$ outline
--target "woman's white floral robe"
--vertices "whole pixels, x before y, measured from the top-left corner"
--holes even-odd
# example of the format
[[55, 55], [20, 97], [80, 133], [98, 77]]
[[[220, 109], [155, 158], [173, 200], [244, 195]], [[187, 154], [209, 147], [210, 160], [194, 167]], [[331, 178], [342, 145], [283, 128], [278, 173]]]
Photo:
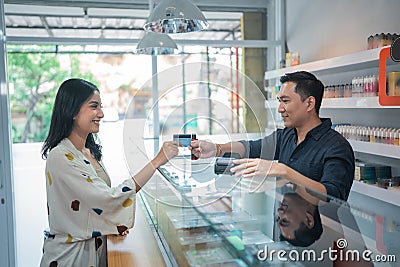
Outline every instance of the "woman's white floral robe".
[[107, 266], [106, 235], [119, 234], [133, 227], [136, 201], [136, 188], [133, 179], [128, 179], [118, 186], [111, 188], [107, 173], [102, 169], [96, 171], [89, 161], [68, 139], [64, 139], [54, 148], [49, 152], [46, 164], [46, 181], [48, 212], [48, 217], [50, 232], [45, 240], [43, 249], [44, 253], [41, 262], [40, 267], [58, 266], [63, 267], [77, 266], [81, 267], [100, 266]]

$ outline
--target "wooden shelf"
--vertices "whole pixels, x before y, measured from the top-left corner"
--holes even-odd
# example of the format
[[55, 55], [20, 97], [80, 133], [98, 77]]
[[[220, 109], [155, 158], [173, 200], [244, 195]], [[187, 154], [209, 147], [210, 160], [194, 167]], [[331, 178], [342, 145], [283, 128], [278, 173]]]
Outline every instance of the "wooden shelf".
[[[395, 109], [400, 108], [400, 106], [381, 106], [378, 101], [378, 97], [353, 97], [349, 98], [324, 98], [322, 102], [321, 108], [344, 109], [342, 108], [355, 109], [362, 109], [366, 108], [371, 109], [371, 108], [384, 109]], [[265, 109], [278, 109], [279, 102], [275, 99], [265, 100]]]
[[[365, 153], [370, 154], [387, 157], [396, 159], [400, 159], [400, 146], [391, 145], [387, 144], [375, 143], [366, 142], [353, 140], [348, 140], [354, 151], [357, 152]], [[264, 130], [269, 132], [267, 133], [269, 133], [274, 130], [273, 129], [267, 128]]]
[[376, 96], [374, 97], [362, 97], [340, 98], [324, 98], [322, 102], [321, 108], [353, 108], [351, 109], [358, 108], [366, 108], [370, 109], [373, 108], [400, 108], [400, 106], [382, 106], [379, 104], [378, 97]]
[[[265, 72], [264, 80], [273, 80], [266, 84], [272, 84], [284, 74], [302, 70], [311, 72], [318, 76], [332, 77], [336, 75], [342, 77], [348, 72], [379, 69], [379, 61], [380, 53], [383, 48], [376, 48], [378, 49], [367, 50], [351, 54], [310, 62], [295, 66]], [[381, 106], [379, 103], [379, 97], [374, 97], [329, 98], [323, 98], [321, 108], [329, 112], [343, 117], [343, 113], [351, 112], [359, 114], [366, 112], [374, 113], [374, 119], [381, 118], [385, 121], [384, 115], [396, 110], [396, 114], [400, 109], [400, 105], [394, 106]], [[348, 140], [355, 152], [365, 153], [369, 159], [373, 160], [390, 161], [392, 167], [398, 168], [397, 160], [400, 160], [400, 146]], [[351, 191], [370, 197], [398, 206], [400, 206], [400, 190], [393, 189], [384, 189], [377, 186], [363, 183], [355, 180]], [[276, 99], [265, 100], [265, 107], [267, 112], [272, 111], [272, 117], [277, 117], [275, 113], [279, 104]], [[395, 67], [395, 62], [387, 59], [387, 65], [391, 68]], [[384, 159], [377, 157], [385, 157]]]
[[367, 50], [355, 53], [322, 60], [315, 61], [285, 68], [265, 72], [264, 78], [267, 80], [277, 78], [281, 76], [286, 73], [303, 70], [312, 72], [319, 75], [321, 74], [337, 72], [345, 72], [354, 70], [365, 69], [369, 68], [378, 67], [379, 59], [379, 55], [381, 48]]
[[354, 151], [371, 154], [388, 157], [393, 158], [400, 159], [400, 146], [376, 143], [365, 142], [352, 140], [348, 140], [351, 145], [352, 146]]
[[400, 189], [387, 189], [381, 188], [376, 185], [367, 184], [359, 181], [354, 180], [356, 181], [353, 182], [352, 191], [353, 191], [360, 194], [368, 196], [372, 198], [380, 200], [397, 206], [400, 206]]

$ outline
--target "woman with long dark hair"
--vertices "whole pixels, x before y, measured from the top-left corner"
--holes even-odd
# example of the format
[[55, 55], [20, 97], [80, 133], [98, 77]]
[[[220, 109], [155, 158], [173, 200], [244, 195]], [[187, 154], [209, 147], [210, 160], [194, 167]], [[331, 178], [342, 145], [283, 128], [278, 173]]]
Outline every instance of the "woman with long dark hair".
[[140, 189], [152, 176], [157, 168], [178, 154], [178, 143], [173, 141], [165, 142], [156, 157], [133, 177], [126, 180], [116, 187], [111, 187], [111, 181], [101, 161], [102, 156], [101, 147], [96, 141], [94, 136], [99, 130], [101, 120], [104, 116], [101, 106], [101, 101], [98, 88], [90, 82], [80, 79], [68, 79], [62, 83], [57, 93], [53, 109], [49, 133], [42, 148], [42, 156], [46, 161], [46, 181], [49, 227], [43, 248], [44, 252], [40, 266], [107, 266], [106, 236], [112, 234], [126, 235], [128, 229], [133, 228], [135, 213], [135, 196]]

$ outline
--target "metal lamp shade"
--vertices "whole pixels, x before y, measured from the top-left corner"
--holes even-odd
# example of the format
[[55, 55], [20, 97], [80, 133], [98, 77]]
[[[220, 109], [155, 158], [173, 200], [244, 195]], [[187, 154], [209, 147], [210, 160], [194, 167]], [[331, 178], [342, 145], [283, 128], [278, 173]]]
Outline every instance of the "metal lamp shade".
[[185, 33], [189, 32], [200, 31], [207, 28], [209, 24], [208, 23], [205, 17], [198, 7], [188, 0], [162, 0], [154, 9], [149, 16], [148, 21], [143, 27], [146, 31], [150, 31], [168, 34], [173, 33]]
[[151, 32], [147, 32], [144, 36], [139, 42], [137, 46], [136, 52], [137, 54], [158, 55], [162, 55], [175, 54], [177, 51], [177, 46], [175, 42], [169, 36], [165, 34], [160, 34]]

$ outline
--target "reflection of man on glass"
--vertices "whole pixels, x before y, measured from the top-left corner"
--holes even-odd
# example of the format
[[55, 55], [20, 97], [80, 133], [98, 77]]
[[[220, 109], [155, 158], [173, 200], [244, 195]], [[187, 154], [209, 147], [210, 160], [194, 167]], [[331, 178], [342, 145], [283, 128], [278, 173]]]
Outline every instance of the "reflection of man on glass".
[[303, 198], [298, 194], [294, 192], [285, 193], [282, 201], [277, 209], [278, 213], [277, 223], [281, 233], [280, 238], [281, 241], [287, 241], [295, 246], [306, 247], [312, 244], [319, 239], [323, 231], [323, 229], [317, 203], [312, 203]]
[[[317, 266], [352, 267], [368, 267], [374, 265], [363, 258], [355, 256], [356, 251], [361, 253], [367, 249], [364, 243], [362, 235], [350, 208], [346, 202], [338, 201], [324, 202], [313, 196], [303, 187], [294, 185], [294, 188], [289, 184], [279, 189], [278, 194], [283, 194], [283, 197], [277, 209], [277, 224], [279, 235], [279, 241], [286, 241], [297, 247], [308, 247], [307, 250], [311, 250], [316, 253], [317, 257], [322, 257]], [[330, 224], [322, 226], [321, 216], [339, 223], [340, 227], [333, 229]], [[347, 245], [340, 248], [336, 241], [345, 240]], [[325, 237], [321, 237], [325, 228], [329, 229]], [[307, 267], [310, 259], [305, 258], [303, 260]], [[328, 255], [326, 251], [330, 246], [332, 250]], [[313, 247], [312, 245], [321, 239], [321, 243], [316, 243]], [[350, 234], [346, 234], [348, 230]], [[302, 249], [297, 248], [298, 251]]]
[[219, 157], [228, 152], [236, 152], [246, 159], [233, 161], [239, 165], [230, 170], [245, 178], [275, 176], [284, 178], [292, 182], [309, 188], [320, 193], [347, 200], [353, 182], [355, 165], [353, 151], [347, 140], [331, 128], [332, 124], [330, 119], [319, 118], [319, 111], [325, 86], [313, 74], [303, 71], [283, 75], [280, 80], [282, 84], [281, 89], [277, 96], [279, 103], [278, 111], [281, 115], [286, 128], [276, 130], [270, 135], [258, 140], [234, 142], [223, 144], [216, 144], [205, 141], [192, 141], [191, 148], [196, 156], [202, 158], [215, 156]]

